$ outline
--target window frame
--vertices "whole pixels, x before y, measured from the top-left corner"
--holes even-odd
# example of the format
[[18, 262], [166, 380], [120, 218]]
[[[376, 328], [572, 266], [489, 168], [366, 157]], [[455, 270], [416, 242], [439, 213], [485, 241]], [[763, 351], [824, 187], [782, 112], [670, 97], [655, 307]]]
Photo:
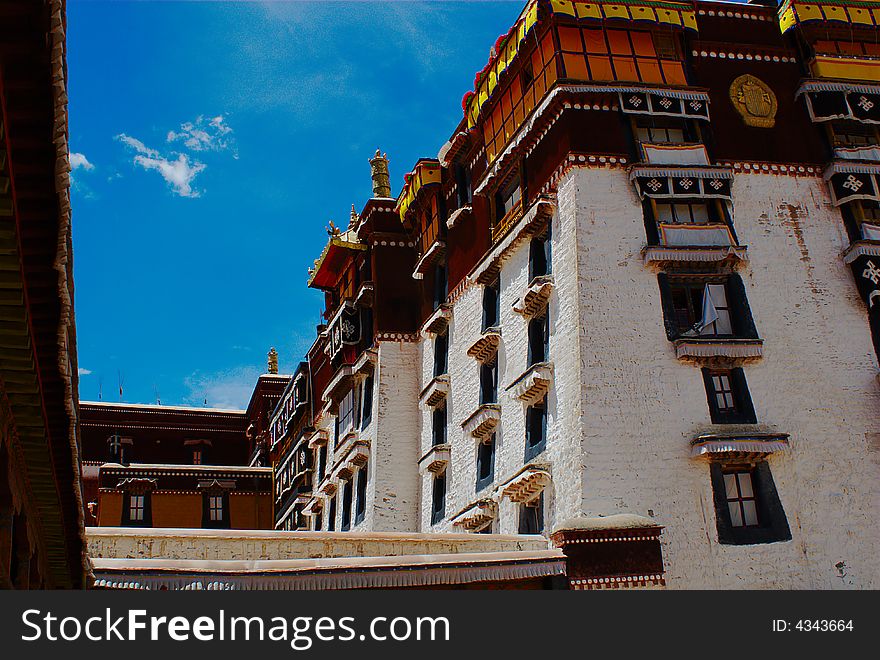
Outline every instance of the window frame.
[[534, 317], [529, 320], [527, 328], [527, 369], [537, 364], [550, 361], [550, 330], [549, 309], [545, 309], [544, 315]]
[[[529, 406], [526, 410], [525, 439], [525, 447], [524, 462], [528, 462], [545, 451], [547, 443], [548, 401], [546, 395], [543, 400]], [[540, 415], [540, 427], [534, 419], [534, 415]], [[533, 438], [537, 435], [537, 439]]]
[[[715, 424], [756, 424], [757, 420], [753, 404], [745, 377], [744, 371], [741, 367], [729, 368], [715, 368], [705, 367], [701, 369], [704, 382], [711, 421]], [[718, 392], [714, 378], [727, 377], [734, 406], [731, 411], [723, 410], [718, 404]]]
[[353, 495], [353, 480], [350, 478], [343, 481], [341, 492], [342, 505], [340, 530], [344, 532], [350, 531], [352, 523]]
[[[664, 317], [664, 323], [668, 340], [673, 341], [684, 338], [690, 340], [758, 339], [759, 337], [748, 301], [744, 283], [738, 273], [721, 274], [699, 273], [673, 274], [658, 273], [658, 280]], [[725, 284], [725, 293], [732, 333], [728, 335], [683, 335], [688, 329], [679, 329], [678, 316], [673, 300], [674, 288], [686, 285], [701, 289], [707, 284]], [[700, 315], [702, 310], [700, 305]]]
[[361, 413], [360, 430], [366, 430], [372, 422], [372, 412], [375, 382], [373, 373], [366, 376], [361, 384], [361, 392], [360, 401]]
[[[716, 525], [718, 542], [723, 545], [752, 545], [790, 541], [792, 537], [785, 513], [778, 495], [768, 462], [764, 459], [752, 462], [740, 461], [714, 461], [710, 463], [710, 474], [716, 518]], [[736, 470], [743, 471], [748, 470], [751, 474], [751, 482], [756, 502], [758, 526], [734, 527], [730, 515], [724, 476]]]
[[365, 520], [367, 504], [368, 472], [369, 462], [360, 468], [357, 472], [356, 478], [355, 497], [355, 503], [354, 526], [358, 525]]
[[529, 279], [531, 283], [536, 277], [551, 275], [553, 271], [552, 266], [552, 237], [551, 226], [548, 222], [547, 228], [543, 235], [537, 236], [532, 238], [529, 245]]
[[[229, 493], [226, 491], [212, 491], [204, 492], [202, 500], [202, 526], [206, 529], [229, 529], [231, 526], [229, 504]], [[220, 497], [220, 508], [221, 516], [219, 520], [212, 516], [212, 512], [217, 509], [212, 507], [212, 499]]]
[[545, 516], [543, 491], [538, 496], [528, 502], [524, 502], [519, 505], [518, 520], [518, 534], [543, 534], [545, 530]]
[[501, 299], [500, 290], [500, 276], [496, 280], [484, 287], [482, 302], [482, 332], [486, 332], [490, 328], [500, 327], [501, 311], [500, 303]]
[[447, 443], [448, 435], [448, 415], [445, 403], [432, 409], [431, 416], [432, 423], [431, 432], [432, 446], [442, 445]]
[[448, 374], [449, 339], [448, 328], [435, 335], [433, 345], [434, 350], [433, 378]]
[[[121, 519], [121, 526], [130, 527], [152, 527], [152, 518], [151, 495], [149, 490], [143, 491], [125, 491], [123, 495], [123, 507]], [[141, 507], [133, 507], [133, 498], [143, 498]], [[142, 517], [138, 518], [132, 518], [132, 511], [140, 511]]]
[[431, 508], [431, 525], [435, 525], [441, 522], [445, 518], [446, 512], [447, 480], [445, 470], [434, 475], [431, 484], [432, 491]]
[[479, 405], [494, 404], [498, 403], [498, 361], [497, 355], [490, 361], [484, 362], [479, 364], [479, 381], [480, 385], [479, 396]]
[[482, 440], [477, 443], [476, 450], [476, 477], [475, 490], [477, 493], [490, 486], [494, 482], [495, 474], [496, 452], [496, 436], [494, 433], [490, 435], [488, 440]]

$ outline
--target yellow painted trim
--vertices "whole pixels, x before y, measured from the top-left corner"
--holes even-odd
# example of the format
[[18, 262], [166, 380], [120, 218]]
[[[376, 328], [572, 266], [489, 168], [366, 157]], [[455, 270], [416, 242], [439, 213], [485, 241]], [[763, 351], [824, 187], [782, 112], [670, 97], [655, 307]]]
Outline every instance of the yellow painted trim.
[[821, 56], [817, 56], [811, 64], [814, 77], [876, 82], [880, 82], [880, 61], [861, 60], [853, 58], [836, 58]]

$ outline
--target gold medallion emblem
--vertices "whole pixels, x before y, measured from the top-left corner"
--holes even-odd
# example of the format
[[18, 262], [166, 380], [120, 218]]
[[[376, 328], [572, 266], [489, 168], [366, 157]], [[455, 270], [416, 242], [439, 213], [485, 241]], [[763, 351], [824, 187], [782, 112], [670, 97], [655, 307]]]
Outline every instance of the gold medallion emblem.
[[774, 126], [777, 109], [777, 99], [772, 90], [761, 80], [749, 74], [745, 74], [736, 78], [730, 86], [729, 94], [732, 104], [741, 116], [746, 125], [755, 127], [770, 128]]

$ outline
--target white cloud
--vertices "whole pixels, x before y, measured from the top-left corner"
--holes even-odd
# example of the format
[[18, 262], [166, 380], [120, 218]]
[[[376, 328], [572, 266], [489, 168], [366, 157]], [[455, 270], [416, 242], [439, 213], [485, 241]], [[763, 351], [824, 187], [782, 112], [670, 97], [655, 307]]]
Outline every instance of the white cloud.
[[159, 152], [146, 146], [144, 143], [137, 139], [125, 134], [119, 134], [115, 138], [139, 153], [150, 156], [159, 156]]
[[79, 367], [81, 368], [78, 368], [78, 375], [83, 376], [92, 374], [92, 371], [88, 369], [83, 368]]
[[179, 154], [177, 159], [173, 161], [163, 157], [152, 157], [141, 155], [135, 156], [134, 162], [146, 170], [156, 170], [172, 187], [177, 194], [184, 197], [199, 197], [199, 192], [192, 187], [192, 182], [197, 175], [206, 168], [205, 164], [196, 161], [191, 163], [188, 157], [184, 154]]
[[69, 159], [71, 170], [84, 169], [82, 170], [90, 171], [94, 169], [94, 165], [90, 162], [84, 154], [75, 152], [69, 154]]
[[193, 151], [221, 151], [234, 147], [233, 140], [230, 134], [234, 131], [225, 121], [224, 116], [206, 117], [200, 115], [194, 121], [181, 124], [180, 131], [169, 131], [167, 135], [167, 142], [182, 141], [185, 147]]
[[244, 366], [208, 374], [197, 371], [183, 380], [189, 392], [185, 399], [188, 404], [198, 406], [205, 406], [223, 408], [242, 409], [247, 406], [255, 384], [261, 372], [258, 368], [250, 366]]
[[140, 140], [124, 134], [120, 134], [115, 138], [137, 152], [133, 160], [134, 164], [144, 169], [157, 171], [178, 195], [185, 197], [198, 197], [200, 192], [193, 188], [192, 183], [196, 176], [206, 168], [205, 164], [197, 161], [193, 161], [185, 154], [178, 154], [175, 160], [172, 155], [167, 157], [162, 155], [158, 150], [148, 147]]

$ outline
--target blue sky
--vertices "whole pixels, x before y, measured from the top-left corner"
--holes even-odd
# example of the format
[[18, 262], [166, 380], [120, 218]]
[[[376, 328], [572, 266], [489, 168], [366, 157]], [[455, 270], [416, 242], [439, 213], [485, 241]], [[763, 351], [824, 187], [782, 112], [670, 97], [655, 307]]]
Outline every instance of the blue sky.
[[270, 346], [278, 347], [282, 372], [290, 372], [312, 342], [322, 295], [306, 288], [307, 269], [323, 248], [328, 220], [345, 225], [352, 202], [360, 210], [371, 193], [368, 160], [378, 146], [389, 154], [394, 195], [400, 191], [403, 176], [421, 156], [434, 156], [461, 119], [460, 99], [487, 58], [492, 43], [513, 23], [524, 2], [145, 2], [68, 0], [70, 129], [73, 175], [75, 285], [81, 399], [118, 401], [120, 380], [127, 402], [175, 404], [239, 407], [245, 404]]

